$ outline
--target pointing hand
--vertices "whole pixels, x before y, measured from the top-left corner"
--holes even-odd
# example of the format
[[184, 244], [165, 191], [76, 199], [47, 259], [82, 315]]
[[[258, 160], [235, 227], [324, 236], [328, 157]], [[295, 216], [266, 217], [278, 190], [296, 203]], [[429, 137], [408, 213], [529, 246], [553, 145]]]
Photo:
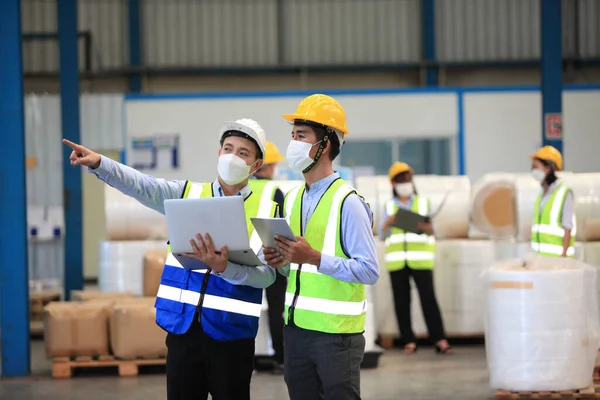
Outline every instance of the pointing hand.
[[66, 139], [62, 139], [63, 143], [70, 147], [73, 150], [69, 158], [70, 158], [71, 165], [75, 166], [79, 165], [95, 169], [99, 167], [101, 160], [100, 154], [94, 152], [81, 145], [72, 142]]

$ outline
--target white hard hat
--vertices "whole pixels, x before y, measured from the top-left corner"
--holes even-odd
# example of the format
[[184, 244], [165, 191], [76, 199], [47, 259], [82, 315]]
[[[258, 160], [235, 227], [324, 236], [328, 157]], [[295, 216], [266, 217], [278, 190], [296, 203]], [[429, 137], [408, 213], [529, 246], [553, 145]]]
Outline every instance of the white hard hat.
[[225, 133], [231, 131], [237, 131], [243, 133], [256, 142], [264, 158], [266, 150], [266, 135], [264, 129], [254, 120], [246, 118], [243, 119], [239, 119], [235, 121], [227, 121], [222, 127], [220, 131], [219, 140], [221, 141]]

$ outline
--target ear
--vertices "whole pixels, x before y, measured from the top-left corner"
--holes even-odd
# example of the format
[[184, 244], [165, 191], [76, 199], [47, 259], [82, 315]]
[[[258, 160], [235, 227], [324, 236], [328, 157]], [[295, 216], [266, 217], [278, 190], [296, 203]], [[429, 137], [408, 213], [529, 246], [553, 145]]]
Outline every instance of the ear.
[[252, 174], [260, 169], [263, 165], [264, 161], [262, 159], [258, 159], [255, 164], [253, 170], [251, 170], [251, 174]]

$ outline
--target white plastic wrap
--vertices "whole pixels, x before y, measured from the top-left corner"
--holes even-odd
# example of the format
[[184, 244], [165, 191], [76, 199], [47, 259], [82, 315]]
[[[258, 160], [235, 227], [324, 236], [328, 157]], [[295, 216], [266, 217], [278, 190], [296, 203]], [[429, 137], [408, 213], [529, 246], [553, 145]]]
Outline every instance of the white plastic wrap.
[[487, 290], [486, 349], [491, 388], [513, 391], [557, 391], [578, 389], [588, 387], [592, 382], [592, 376], [599, 343], [598, 308], [596, 290], [596, 269], [576, 260], [542, 257], [530, 253], [520, 259], [514, 259], [495, 264], [485, 274]]
[[105, 204], [106, 226], [108, 239], [117, 241], [122, 240], [158, 240], [167, 238], [167, 230], [165, 216], [143, 205], [136, 200], [119, 192], [119, 191], [107, 185], [105, 187]]
[[[473, 184], [471, 214], [473, 223], [469, 233], [469, 238], [514, 238], [522, 242], [530, 241], [531, 229], [535, 203], [540, 192], [540, 185], [532, 178], [530, 172], [524, 173], [491, 173], [485, 175]], [[577, 230], [577, 240], [593, 240], [600, 239], [600, 206], [598, 196], [600, 192], [600, 174], [576, 174], [569, 172], [561, 172], [557, 175], [575, 190], [575, 211], [579, 221], [583, 226], [582, 231]], [[599, 189], [594, 188], [594, 182], [598, 182]]]
[[[467, 238], [469, 227], [470, 197], [470, 180], [465, 176], [415, 175], [414, 180], [418, 193], [429, 198], [431, 202], [432, 213], [436, 211], [440, 206], [444, 196], [449, 193], [444, 206], [434, 220], [434, 225], [437, 239]], [[377, 232], [382, 222], [382, 213], [386, 204], [392, 197], [392, 190], [388, 176], [358, 177], [356, 181], [356, 187], [370, 205], [374, 213], [375, 228]]]
[[577, 220], [577, 227], [576, 240], [581, 241], [591, 241], [600, 240], [600, 173], [583, 173], [581, 174], [571, 174], [565, 175], [562, 179], [567, 186], [573, 191], [574, 199], [575, 212]]
[[107, 242], [101, 242], [99, 248], [99, 259], [98, 282], [100, 291], [107, 292], [129, 292], [141, 296], [143, 293], [143, 267], [144, 255], [147, 250], [156, 250], [165, 249], [167, 245], [165, 241], [109, 241]]
[[[517, 233], [517, 209], [516, 184], [514, 174], [495, 173], [485, 175], [475, 182], [472, 187], [471, 208], [471, 214], [472, 226], [469, 233], [469, 237], [474, 239], [491, 238], [500, 238], [504, 239], [516, 237]], [[535, 181], [530, 177], [531, 182], [535, 185]], [[539, 185], [537, 188], [539, 193]]]
[[[434, 282], [437, 299], [448, 336], [473, 335], [484, 335], [484, 309], [485, 291], [480, 284], [481, 273], [499, 258], [511, 258], [514, 253], [514, 249], [510, 244], [506, 244], [507, 248], [501, 252], [496, 249], [496, 243], [486, 240], [441, 240], [436, 242], [436, 263], [434, 269]], [[380, 334], [399, 337], [399, 333], [394, 309], [393, 294], [391, 286], [390, 277], [384, 262], [385, 250], [385, 244], [381, 241], [377, 241], [378, 256], [380, 261], [380, 277], [375, 286], [376, 318], [377, 329]], [[419, 336], [427, 336], [427, 331], [423, 317], [418, 293], [415, 285], [411, 282], [411, 314], [414, 333]]]

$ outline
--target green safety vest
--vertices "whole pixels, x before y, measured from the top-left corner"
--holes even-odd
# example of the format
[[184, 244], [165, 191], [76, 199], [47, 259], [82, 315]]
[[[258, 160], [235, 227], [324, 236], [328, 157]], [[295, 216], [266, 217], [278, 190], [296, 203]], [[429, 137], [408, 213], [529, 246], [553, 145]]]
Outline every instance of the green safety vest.
[[[285, 319], [287, 324], [293, 323], [300, 328], [329, 333], [359, 333], [364, 331], [366, 311], [366, 296], [363, 284], [345, 282], [319, 272], [315, 265], [291, 263], [285, 303]], [[357, 191], [340, 178], [338, 178], [329, 187], [320, 200], [307, 225], [303, 236], [312, 248], [328, 255], [349, 259], [342, 246], [341, 231], [341, 216], [344, 200], [351, 194]], [[302, 200], [305, 184], [288, 192], [284, 204], [286, 218], [294, 234], [298, 236], [302, 235], [301, 219]]]
[[274, 200], [275, 194], [278, 188], [276, 184], [269, 180], [265, 179], [249, 179], [248, 182], [253, 193], [256, 193], [266, 200]]
[[[562, 225], [562, 213], [566, 197], [571, 190], [561, 182], [554, 190], [549, 197], [540, 211], [540, 207], [543, 195], [543, 191], [538, 197], [535, 204], [531, 238], [531, 246], [532, 250], [544, 256], [553, 257], [561, 257], [563, 250], [563, 240], [565, 231]], [[574, 246], [576, 231], [576, 223], [575, 216], [573, 216], [573, 226], [571, 233], [570, 244], [566, 252], [567, 257], [573, 257], [575, 252]]]
[[[277, 209], [278, 205], [269, 198], [265, 198], [252, 192], [244, 201], [244, 206], [248, 233], [250, 240], [250, 247], [257, 253], [262, 246], [262, 241], [255, 230], [250, 218], [256, 217], [269, 218], [274, 218], [277, 214]], [[182, 198], [207, 198], [214, 197], [212, 183], [195, 183], [190, 181], [186, 181]], [[171, 253], [170, 245], [168, 245], [168, 252]]]
[[[385, 260], [387, 268], [390, 272], [400, 270], [407, 266], [411, 268], [420, 270], [433, 269], [435, 258], [435, 237], [432, 235], [411, 233], [395, 227], [390, 227], [390, 236], [385, 240], [386, 250]], [[430, 206], [429, 200], [425, 197], [415, 195], [412, 202], [411, 209], [412, 211], [421, 215], [428, 215]], [[386, 206], [386, 214], [389, 216], [396, 214], [399, 207], [394, 200], [390, 200]]]

